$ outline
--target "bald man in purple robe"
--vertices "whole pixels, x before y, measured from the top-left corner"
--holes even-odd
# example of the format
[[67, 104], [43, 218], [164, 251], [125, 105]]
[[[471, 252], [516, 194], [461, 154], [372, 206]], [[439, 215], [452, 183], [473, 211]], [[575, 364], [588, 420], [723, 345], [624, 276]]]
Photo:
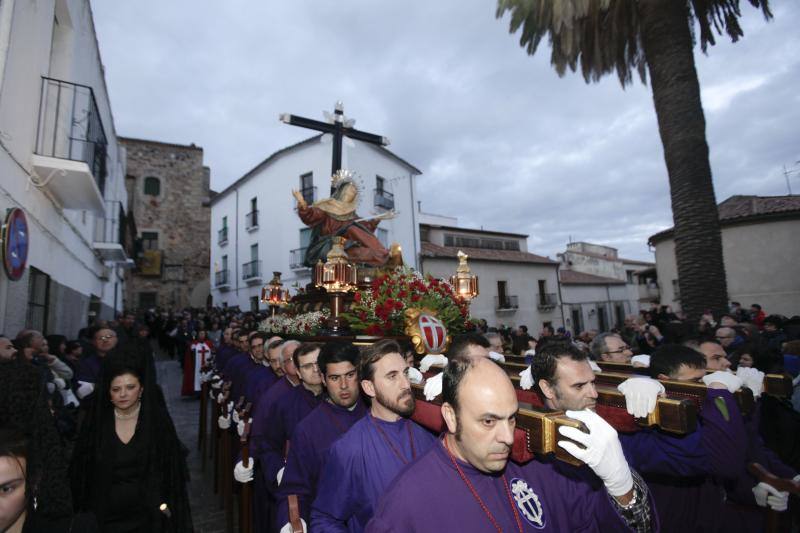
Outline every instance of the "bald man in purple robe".
[[310, 509], [316, 495], [319, 477], [331, 445], [365, 415], [366, 408], [360, 399], [357, 367], [359, 359], [359, 349], [351, 343], [333, 342], [322, 347], [318, 361], [324, 380], [327, 397], [321, 404], [298, 424], [292, 436], [285, 469], [278, 491], [278, 505], [277, 526], [284, 526], [289, 522], [288, 498], [291, 494], [297, 496], [300, 516], [305, 525], [310, 522]]
[[574, 442], [559, 441], [559, 445], [586, 464], [579, 469], [562, 463], [546, 463], [535, 460], [522, 466], [508, 461], [513, 443], [518, 402], [514, 388], [505, 371], [489, 359], [479, 358], [451, 358], [444, 372], [442, 414], [447, 426], [447, 433], [430, 451], [399, 474], [381, 498], [375, 515], [366, 528], [367, 532], [494, 531], [561, 532], [652, 531], [657, 525], [646, 485], [627, 465], [616, 432], [591, 410], [568, 411], [567, 415], [582, 421], [590, 431], [586, 433], [574, 428], [559, 428], [560, 433], [585, 447], [580, 449]]
[[370, 411], [332, 445], [320, 477], [316, 498], [312, 505], [310, 531], [360, 533], [372, 516], [378, 500], [394, 477], [407, 465], [423, 455], [436, 443], [435, 437], [426, 430], [409, 419], [414, 410], [415, 402], [407, 375], [408, 369], [400, 347], [394, 340], [382, 340], [364, 349], [359, 370], [362, 391], [371, 401]]

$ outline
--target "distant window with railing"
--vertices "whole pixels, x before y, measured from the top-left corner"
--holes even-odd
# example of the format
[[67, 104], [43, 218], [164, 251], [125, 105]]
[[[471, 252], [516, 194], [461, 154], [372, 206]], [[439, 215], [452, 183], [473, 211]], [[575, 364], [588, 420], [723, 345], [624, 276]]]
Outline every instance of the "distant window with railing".
[[161, 183], [159, 178], [150, 176], [144, 179], [144, 194], [151, 196], [159, 196], [161, 191]]
[[495, 250], [520, 251], [519, 241], [506, 239], [480, 237], [476, 237], [453, 234], [445, 234], [444, 241], [445, 246], [452, 247], [459, 247], [487, 249]]

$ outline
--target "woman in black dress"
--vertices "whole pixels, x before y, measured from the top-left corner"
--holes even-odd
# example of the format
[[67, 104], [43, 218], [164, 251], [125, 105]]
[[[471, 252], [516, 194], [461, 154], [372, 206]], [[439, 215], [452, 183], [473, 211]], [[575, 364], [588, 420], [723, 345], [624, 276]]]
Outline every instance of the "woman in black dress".
[[84, 422], [73, 457], [73, 496], [78, 510], [95, 512], [102, 531], [118, 533], [159, 532], [191, 532], [192, 526], [186, 491], [187, 472], [186, 459], [187, 451], [178, 438], [160, 388], [157, 384], [149, 346], [132, 339], [118, 351], [107, 356], [103, 363], [101, 383], [93, 405]]

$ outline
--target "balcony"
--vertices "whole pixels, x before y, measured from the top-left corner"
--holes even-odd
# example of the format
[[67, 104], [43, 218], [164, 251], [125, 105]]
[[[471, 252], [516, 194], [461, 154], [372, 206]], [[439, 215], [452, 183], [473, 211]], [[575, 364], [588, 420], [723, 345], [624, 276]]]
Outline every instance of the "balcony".
[[537, 296], [537, 308], [541, 311], [546, 311], [554, 309], [558, 305], [557, 293], [538, 293]]
[[215, 272], [215, 288], [220, 289], [225, 289], [229, 288], [230, 284], [229, 269], [225, 269]]
[[660, 293], [657, 283], [651, 283], [653, 284], [647, 283], [649, 284], [641, 284], [637, 286], [638, 298], [640, 302], [656, 302], [660, 301]]
[[518, 303], [518, 296], [515, 295], [511, 296], [508, 295], [504, 296], [495, 296], [495, 310], [498, 312], [512, 312], [517, 310], [519, 306]]
[[61, 205], [65, 209], [88, 210], [100, 216], [105, 216], [105, 207], [103, 199], [106, 175], [107, 140], [91, 87], [59, 80], [43, 77], [42, 84], [36, 143], [31, 163], [43, 185]]
[[377, 189], [377, 187], [374, 191], [374, 206], [387, 210], [393, 210], [395, 206], [394, 199], [394, 195], [382, 189]]
[[296, 249], [290, 251], [290, 268], [293, 270], [297, 270], [307, 268], [305, 264], [304, 264], [307, 247], [304, 247]]
[[118, 263], [125, 263], [128, 257], [122, 243], [124, 242], [124, 223], [125, 217], [122, 203], [118, 201], [106, 201], [104, 212], [105, 216], [101, 218], [96, 218], [95, 230], [92, 245], [92, 247], [99, 256], [102, 261], [110, 261]]
[[242, 279], [248, 282], [259, 281], [261, 278], [261, 260], [254, 260], [247, 263], [242, 264]]
[[258, 229], [259, 223], [258, 224], [259, 219], [258, 214], [259, 216], [259, 210], [255, 210], [245, 215], [245, 226], [247, 231], [253, 231]]
[[228, 227], [224, 227], [218, 231], [218, 244], [219, 246], [223, 246], [227, 244], [228, 242]]

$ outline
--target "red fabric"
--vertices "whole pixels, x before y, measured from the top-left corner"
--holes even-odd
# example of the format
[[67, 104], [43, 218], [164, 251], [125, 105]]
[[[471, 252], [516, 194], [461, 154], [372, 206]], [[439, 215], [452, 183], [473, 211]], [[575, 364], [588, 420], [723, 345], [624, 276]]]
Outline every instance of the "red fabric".
[[534, 454], [529, 451], [527, 447], [527, 439], [526, 432], [522, 429], [516, 427], [514, 434], [514, 440], [512, 448], [511, 457], [512, 460], [518, 463], [526, 463], [534, 458]]
[[608, 406], [609, 405], [596, 404], [596, 413], [600, 416], [619, 432], [630, 433], [640, 431], [641, 427], [636, 423], [634, 417], [623, 408]]
[[535, 408], [540, 409], [545, 407], [538, 394], [532, 390], [515, 389], [519, 403], [520, 402], [531, 404]]
[[186, 349], [184, 358], [182, 390], [181, 392], [183, 396], [190, 396], [194, 394], [194, 354], [190, 347]]
[[416, 405], [412, 420], [429, 430], [437, 434], [444, 432], [446, 428], [441, 412], [441, 407], [432, 403], [427, 402], [423, 400], [416, 399]]

